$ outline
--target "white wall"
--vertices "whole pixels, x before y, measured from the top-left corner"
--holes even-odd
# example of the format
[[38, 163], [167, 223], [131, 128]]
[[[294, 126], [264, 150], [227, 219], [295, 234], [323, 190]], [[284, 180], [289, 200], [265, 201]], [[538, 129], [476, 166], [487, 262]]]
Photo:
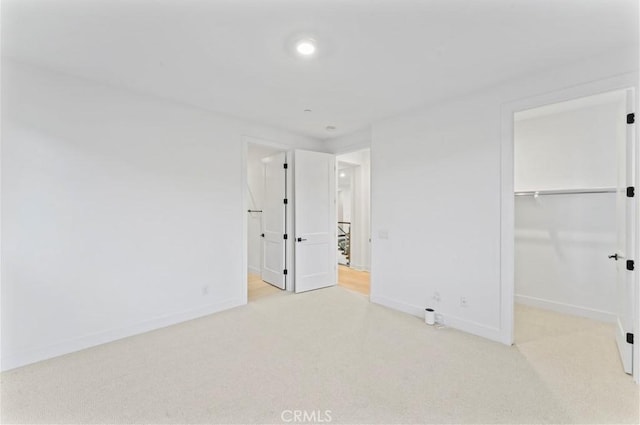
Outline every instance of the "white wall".
[[350, 222], [352, 219], [351, 213], [352, 201], [352, 190], [349, 188], [338, 189], [338, 221], [343, 221]]
[[600, 194], [560, 195], [534, 197], [517, 197], [515, 203], [515, 286], [516, 300], [526, 304], [600, 320], [613, 321], [616, 308], [616, 264], [606, 257], [616, 251], [616, 194]]
[[[625, 129], [624, 125], [626, 101], [624, 92], [616, 92], [609, 95], [593, 96], [601, 99], [604, 103], [582, 106], [588, 99], [579, 100], [537, 109], [537, 113], [530, 117], [529, 111], [516, 114], [514, 156], [515, 165], [514, 174], [515, 191], [557, 189], [615, 187], [617, 183], [616, 164], [616, 140], [625, 137]], [[564, 104], [568, 109], [552, 112]]]
[[310, 149], [320, 147], [315, 141], [200, 110], [3, 60], [2, 79], [2, 367], [7, 369], [242, 304], [245, 283], [243, 227], [247, 212], [243, 210], [243, 134]]
[[[426, 307], [434, 307], [445, 323], [453, 327], [504, 342], [510, 339], [508, 316], [502, 313], [501, 260], [501, 107], [510, 102], [630, 72], [637, 72], [638, 58], [636, 48], [616, 52], [542, 74], [525, 77], [463, 97], [454, 99], [374, 124], [371, 149], [372, 175], [372, 301], [420, 316]], [[637, 85], [637, 74], [628, 77], [629, 85]]]
[[[616, 251], [616, 195], [612, 193], [598, 194], [574, 194], [515, 198], [515, 298], [520, 302], [557, 311], [610, 321], [614, 319], [616, 266], [607, 256]], [[626, 100], [624, 92], [617, 92], [612, 96], [599, 96], [604, 103], [582, 106], [596, 97], [571, 102], [572, 108], [553, 112], [558, 105], [539, 109], [534, 116], [520, 119], [522, 115], [530, 115], [528, 111], [516, 115], [514, 153], [515, 190], [530, 190], [615, 187], [617, 178], [616, 161], [617, 139], [625, 140], [625, 115]]]

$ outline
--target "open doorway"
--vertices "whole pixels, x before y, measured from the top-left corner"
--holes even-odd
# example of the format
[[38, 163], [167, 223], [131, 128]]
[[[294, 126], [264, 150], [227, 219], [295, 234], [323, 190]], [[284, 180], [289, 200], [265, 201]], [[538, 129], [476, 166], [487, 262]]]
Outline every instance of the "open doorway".
[[365, 149], [336, 156], [337, 170], [337, 233], [336, 260], [338, 264], [338, 285], [348, 289], [368, 296], [370, 292], [370, 149]]
[[246, 272], [247, 280], [241, 282], [241, 296], [247, 303], [287, 292], [299, 293], [337, 285], [337, 265], [335, 261], [336, 187], [335, 156], [327, 153], [288, 148], [257, 139], [245, 136], [243, 164], [245, 172], [245, 189], [243, 193], [243, 213], [247, 215], [242, 237], [245, 245], [243, 267]]
[[[625, 260], [634, 256], [632, 245], [634, 237], [627, 187], [635, 180], [632, 167], [634, 161], [628, 124], [629, 90], [619, 90], [520, 111], [514, 115], [514, 327], [514, 340], [520, 351], [542, 369], [541, 373], [556, 373], [568, 364], [599, 373], [602, 380], [629, 379], [624, 373], [632, 374], [632, 346], [627, 340], [628, 332], [632, 332], [633, 306], [632, 276], [627, 271]], [[539, 357], [544, 357], [544, 361], [534, 362]]]
[[253, 143], [247, 143], [246, 167], [247, 231], [247, 301], [252, 302], [285, 292], [287, 272], [287, 242], [282, 235], [287, 233], [288, 217], [287, 205], [282, 202], [287, 196], [287, 170], [284, 166], [287, 161], [287, 153], [283, 150], [275, 147]]

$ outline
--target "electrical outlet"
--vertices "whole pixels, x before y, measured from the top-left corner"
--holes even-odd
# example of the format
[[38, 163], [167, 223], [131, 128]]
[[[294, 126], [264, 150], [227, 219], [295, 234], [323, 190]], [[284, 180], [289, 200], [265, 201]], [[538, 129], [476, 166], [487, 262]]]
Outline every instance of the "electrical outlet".
[[460, 297], [460, 306], [463, 307], [467, 307], [468, 305], [468, 301], [466, 297]]
[[437, 303], [439, 303], [441, 299], [440, 296], [439, 292], [435, 291], [432, 297], [432, 300]]

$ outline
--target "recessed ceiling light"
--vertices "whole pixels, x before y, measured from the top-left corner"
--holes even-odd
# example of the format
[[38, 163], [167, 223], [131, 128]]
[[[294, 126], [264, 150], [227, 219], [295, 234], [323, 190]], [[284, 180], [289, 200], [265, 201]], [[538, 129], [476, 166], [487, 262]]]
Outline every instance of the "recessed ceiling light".
[[304, 39], [298, 41], [295, 46], [297, 53], [303, 56], [308, 57], [312, 55], [316, 52], [316, 42], [312, 39], [308, 38]]
[[332, 131], [336, 130], [336, 127], [331, 125], [327, 126], [326, 125], [326, 130], [328, 131]]
[[344, 178], [345, 176], [346, 178], [346, 174], [343, 172], [341, 172], [340, 175], [340, 177]]

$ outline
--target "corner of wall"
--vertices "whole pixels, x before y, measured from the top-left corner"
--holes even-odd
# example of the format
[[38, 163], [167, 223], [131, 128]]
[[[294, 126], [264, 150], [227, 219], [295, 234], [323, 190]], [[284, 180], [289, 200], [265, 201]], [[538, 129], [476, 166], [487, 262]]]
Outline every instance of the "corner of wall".
[[335, 154], [339, 154], [357, 151], [358, 150], [371, 148], [372, 130], [370, 125], [369, 127], [355, 132], [351, 134], [326, 141], [324, 146], [327, 152]]

